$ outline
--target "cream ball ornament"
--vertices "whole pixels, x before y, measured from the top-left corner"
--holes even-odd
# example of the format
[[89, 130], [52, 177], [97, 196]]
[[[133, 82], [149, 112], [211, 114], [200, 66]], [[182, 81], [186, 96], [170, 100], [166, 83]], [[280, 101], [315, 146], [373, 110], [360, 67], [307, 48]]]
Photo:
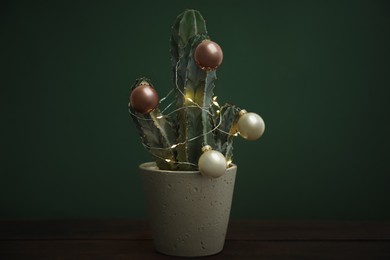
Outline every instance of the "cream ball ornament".
[[202, 148], [203, 153], [200, 157], [198, 163], [199, 170], [202, 175], [205, 176], [213, 178], [217, 178], [225, 174], [226, 172], [227, 165], [225, 157], [220, 152], [213, 150], [212, 150], [211, 146], [207, 145]]
[[258, 114], [250, 112], [249, 113], [245, 110], [241, 110], [240, 112], [240, 116], [238, 121], [237, 126], [240, 136], [248, 140], [255, 140], [259, 138], [263, 135], [265, 129], [265, 125], [263, 120]]

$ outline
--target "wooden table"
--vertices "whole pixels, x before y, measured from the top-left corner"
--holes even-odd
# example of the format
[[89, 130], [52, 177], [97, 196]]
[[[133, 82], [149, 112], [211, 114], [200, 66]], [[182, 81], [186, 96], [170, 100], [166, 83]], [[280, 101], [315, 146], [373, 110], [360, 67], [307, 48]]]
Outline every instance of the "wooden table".
[[[207, 258], [213, 259], [371, 259], [390, 259], [390, 222], [355, 222], [281, 221], [230, 221], [224, 252]], [[29, 220], [25, 221], [13, 220], [0, 220], [0, 259], [162, 259], [167, 259], [172, 257], [159, 254], [153, 248], [149, 227], [145, 221], [122, 220]]]

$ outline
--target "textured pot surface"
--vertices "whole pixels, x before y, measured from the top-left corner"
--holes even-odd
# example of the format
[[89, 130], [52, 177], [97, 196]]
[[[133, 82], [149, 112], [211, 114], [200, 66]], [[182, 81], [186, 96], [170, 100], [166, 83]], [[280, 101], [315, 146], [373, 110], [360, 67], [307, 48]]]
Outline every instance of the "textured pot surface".
[[155, 249], [160, 252], [165, 254], [179, 256], [203, 256], [215, 254], [223, 250], [224, 243], [229, 219], [235, 180], [237, 167], [234, 165], [227, 169], [227, 173], [218, 178], [213, 179], [202, 176], [198, 171], [169, 171], [159, 170], [156, 166], [154, 162], [146, 163], [140, 165], [140, 171], [142, 178], [147, 202]]

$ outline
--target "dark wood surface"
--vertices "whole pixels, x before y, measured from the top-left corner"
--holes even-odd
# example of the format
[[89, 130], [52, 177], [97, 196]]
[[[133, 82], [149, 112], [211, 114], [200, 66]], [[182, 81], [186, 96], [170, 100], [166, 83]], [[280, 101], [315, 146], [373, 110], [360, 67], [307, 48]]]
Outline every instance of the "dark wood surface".
[[[390, 260], [390, 222], [372, 222], [276, 221], [230, 221], [229, 228], [223, 252], [206, 258], [217, 259], [385, 259]], [[121, 220], [0, 220], [0, 259], [145, 259], [167, 259], [172, 257], [159, 254], [153, 248], [149, 226], [146, 221]]]

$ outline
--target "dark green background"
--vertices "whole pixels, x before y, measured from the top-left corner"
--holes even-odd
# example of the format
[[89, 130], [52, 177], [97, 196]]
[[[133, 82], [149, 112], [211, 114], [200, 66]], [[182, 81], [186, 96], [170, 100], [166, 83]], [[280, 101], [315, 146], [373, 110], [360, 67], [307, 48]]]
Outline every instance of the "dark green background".
[[260, 114], [266, 122], [266, 132], [260, 141], [250, 142], [237, 138], [235, 144], [235, 162], [239, 167], [232, 211], [232, 218], [285, 219], [356, 219], [363, 220], [390, 219], [390, 169], [389, 164], [390, 154], [389, 35], [390, 5], [385, 1], [234, 1], [126, 1], [87, 2], [23, 1], [1, 2], [1, 119], [0, 218], [103, 217], [145, 218], [146, 214], [140, 178], [137, 172], [138, 164], [152, 159], [142, 146], [127, 111], [129, 88], [135, 78], [145, 75], [152, 79], [160, 95], [164, 96], [172, 87], [169, 48], [170, 27], [178, 14], [186, 8], [197, 8], [205, 17], [211, 37], [223, 47], [225, 59], [219, 71], [216, 92], [221, 103], [228, 101]]

